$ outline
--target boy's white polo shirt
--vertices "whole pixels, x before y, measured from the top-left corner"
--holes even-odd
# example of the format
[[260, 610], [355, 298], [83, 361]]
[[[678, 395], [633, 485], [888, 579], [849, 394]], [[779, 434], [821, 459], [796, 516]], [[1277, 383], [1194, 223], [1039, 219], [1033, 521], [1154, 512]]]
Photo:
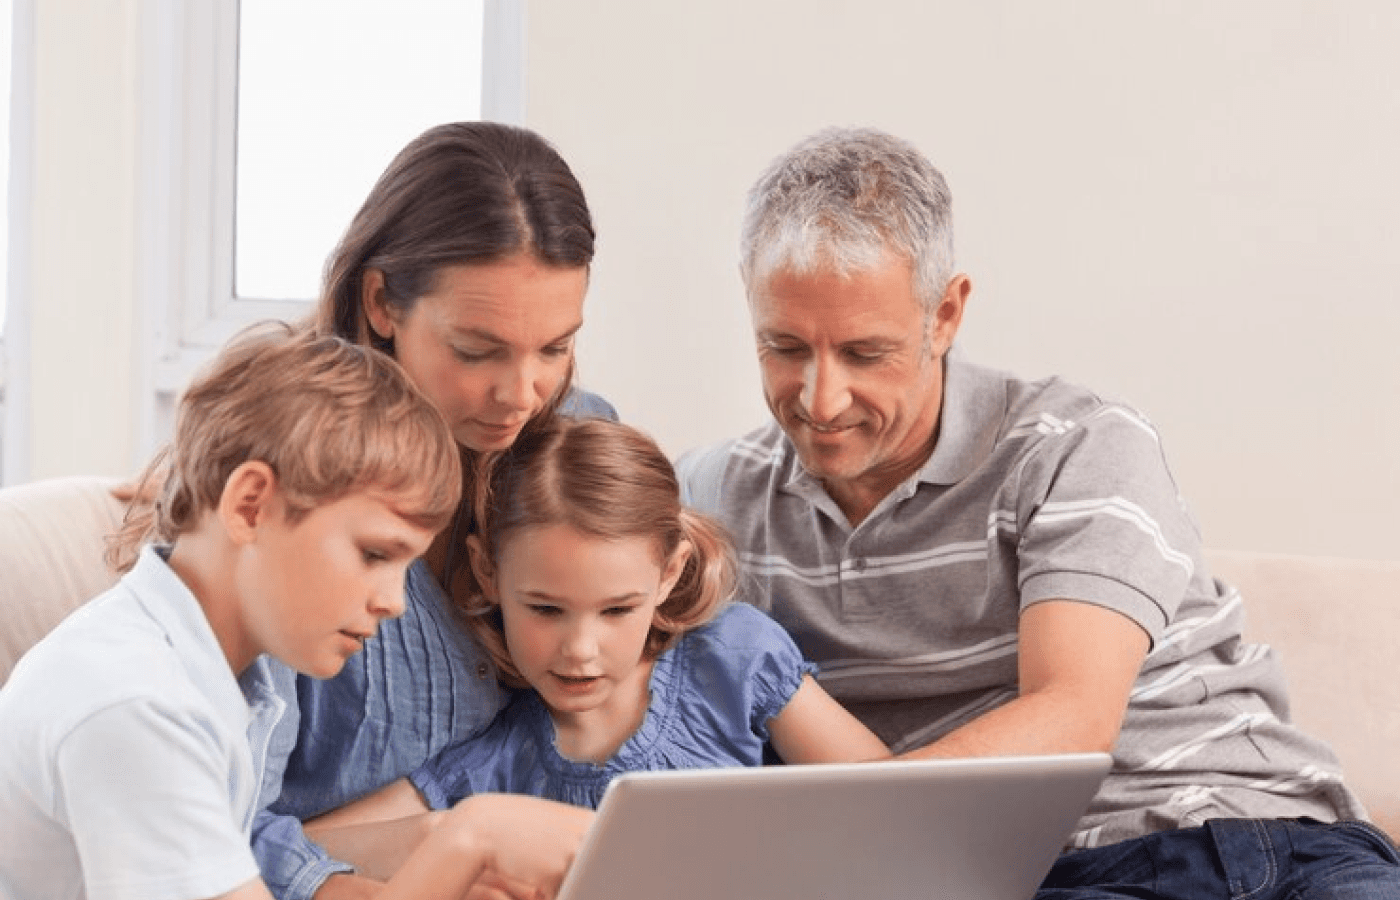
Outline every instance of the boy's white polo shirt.
[[286, 706], [264, 685], [269, 670], [260, 659], [244, 676], [244, 686], [256, 704], [250, 708], [198, 602], [158, 553], [147, 547], [132, 570], [116, 586], [76, 611], [23, 658], [0, 693], [0, 896], [17, 900], [98, 897], [176, 900], [220, 895], [258, 876], [249, 840], [266, 758], [266, 740], [255, 760], [248, 735], [268, 733]]

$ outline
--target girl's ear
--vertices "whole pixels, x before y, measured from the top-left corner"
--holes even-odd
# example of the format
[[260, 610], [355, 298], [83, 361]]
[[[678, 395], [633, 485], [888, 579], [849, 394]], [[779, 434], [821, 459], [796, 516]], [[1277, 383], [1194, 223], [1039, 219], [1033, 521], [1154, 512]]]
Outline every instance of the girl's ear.
[[484, 596], [492, 602], [496, 602], [496, 592], [494, 578], [494, 568], [479, 535], [473, 534], [468, 537], [466, 541], [470, 565], [477, 582], [482, 588]]
[[663, 576], [659, 592], [662, 603], [668, 598], [684, 571], [686, 565], [694, 551], [692, 543], [687, 540], [683, 540], [677, 546], [667, 561], [663, 571]]
[[227, 479], [220, 497], [217, 513], [229, 536], [237, 544], [251, 543], [256, 538], [258, 527], [266, 522], [274, 513], [274, 504], [279, 501], [276, 475], [268, 464], [259, 460], [250, 460], [237, 466]]

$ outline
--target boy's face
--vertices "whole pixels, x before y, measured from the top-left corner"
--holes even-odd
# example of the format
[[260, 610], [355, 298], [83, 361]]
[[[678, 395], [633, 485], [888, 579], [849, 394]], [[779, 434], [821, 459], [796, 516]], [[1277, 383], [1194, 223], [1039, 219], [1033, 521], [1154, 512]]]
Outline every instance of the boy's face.
[[294, 524], [288, 524], [283, 496], [275, 491], [264, 520], [258, 524], [258, 538], [244, 547], [235, 574], [249, 646], [273, 655], [302, 673], [322, 678], [334, 676], [376, 630], [381, 620], [402, 615], [407, 567], [426, 550], [435, 534], [401, 517], [384, 497], [360, 490], [316, 508]]

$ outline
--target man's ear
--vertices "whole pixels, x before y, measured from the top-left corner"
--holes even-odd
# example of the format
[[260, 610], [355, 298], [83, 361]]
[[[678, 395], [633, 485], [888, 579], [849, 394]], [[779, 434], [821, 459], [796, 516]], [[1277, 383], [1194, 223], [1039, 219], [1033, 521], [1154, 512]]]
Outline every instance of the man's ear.
[[232, 540], [239, 544], [249, 543], [255, 539], [258, 527], [268, 521], [275, 511], [273, 507], [279, 498], [275, 473], [267, 463], [259, 460], [250, 460], [239, 465], [229, 476], [220, 497], [218, 515]]
[[376, 268], [366, 268], [362, 276], [360, 301], [367, 321], [372, 332], [381, 339], [388, 340], [394, 336], [394, 315], [388, 301], [383, 272]]
[[681, 541], [667, 561], [664, 570], [659, 592], [662, 604], [667, 599], [682, 575], [686, 565], [693, 554], [693, 544], [689, 541]]
[[930, 331], [929, 342], [934, 357], [943, 357], [951, 347], [962, 320], [963, 314], [972, 290], [970, 278], [966, 274], [958, 273], [949, 283], [940, 299], [929, 324]]
[[466, 539], [469, 562], [478, 585], [482, 588], [483, 595], [492, 602], [497, 602], [494, 575], [494, 568], [479, 535], [473, 534]]

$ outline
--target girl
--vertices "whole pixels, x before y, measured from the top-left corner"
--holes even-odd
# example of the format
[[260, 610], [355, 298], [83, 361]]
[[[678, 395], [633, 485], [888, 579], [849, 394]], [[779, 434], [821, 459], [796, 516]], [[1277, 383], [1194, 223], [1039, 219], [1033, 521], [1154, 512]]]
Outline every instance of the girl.
[[397, 819], [489, 791], [524, 793], [595, 808], [612, 778], [628, 770], [761, 765], [765, 741], [788, 763], [851, 761], [888, 756], [887, 747], [818, 686], [791, 638], [773, 621], [746, 604], [725, 605], [736, 575], [731, 550], [717, 523], [682, 507], [673, 468], [655, 443], [634, 429], [612, 421], [559, 419], [542, 432], [522, 438], [502, 462], [477, 504], [481, 530], [467, 541], [478, 590], [462, 609], [469, 627], [497, 664], [505, 682], [522, 689], [483, 736], [448, 748], [399, 783], [310, 823], [307, 830], [334, 852], [359, 855], [365, 831], [351, 825]]

